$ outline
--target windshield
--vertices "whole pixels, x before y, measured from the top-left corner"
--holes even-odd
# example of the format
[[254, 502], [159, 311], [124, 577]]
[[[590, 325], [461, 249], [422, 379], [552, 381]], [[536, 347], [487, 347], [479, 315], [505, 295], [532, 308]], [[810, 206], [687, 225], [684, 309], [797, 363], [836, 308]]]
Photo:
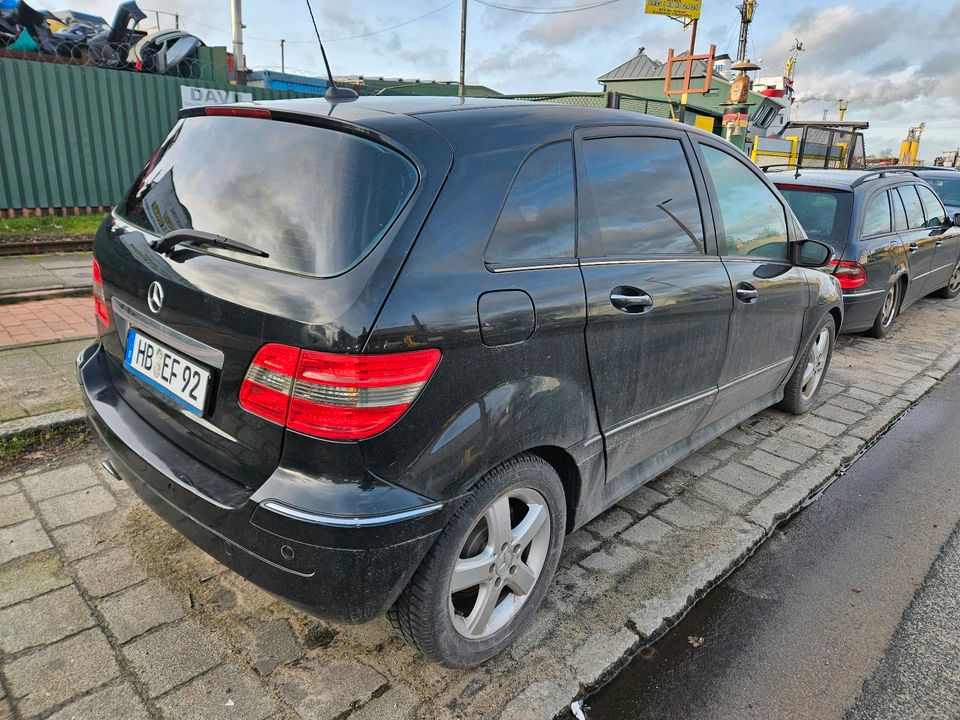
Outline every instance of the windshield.
[[937, 194], [944, 205], [960, 206], [960, 177], [954, 178], [942, 178], [926, 177], [924, 178]]
[[800, 222], [808, 238], [830, 243], [842, 248], [848, 236], [852, 206], [852, 193], [832, 191], [818, 188], [803, 188], [784, 185], [778, 187]]
[[117, 214], [129, 222], [160, 235], [176, 229], [194, 229], [230, 238], [267, 252], [268, 257], [261, 258], [218, 247], [203, 246], [204, 252], [289, 272], [322, 277], [340, 274], [360, 261], [384, 235], [414, 191], [419, 177], [413, 164], [390, 148], [345, 132], [287, 122], [251, 118], [202, 116], [181, 121], [135, 183]]

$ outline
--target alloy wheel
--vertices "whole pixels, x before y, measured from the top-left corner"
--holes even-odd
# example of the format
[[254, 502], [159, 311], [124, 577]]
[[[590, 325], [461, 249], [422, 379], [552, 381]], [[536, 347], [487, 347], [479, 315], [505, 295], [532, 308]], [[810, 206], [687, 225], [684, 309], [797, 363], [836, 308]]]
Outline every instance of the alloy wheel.
[[470, 639], [480, 639], [491, 635], [507, 625], [524, 604], [539, 580], [550, 547], [551, 525], [550, 514], [545, 498], [532, 488], [514, 488], [497, 497], [485, 510], [468, 535], [450, 576], [448, 607], [453, 625], [459, 634]]
[[895, 283], [888, 291], [884, 298], [883, 305], [881, 311], [881, 323], [882, 327], [887, 328], [891, 325], [896, 315], [896, 311], [899, 297], [899, 293], [900, 283]]
[[960, 292], [960, 262], [959, 260], [956, 266], [950, 279], [948, 287], [951, 293], [956, 293]]
[[830, 330], [824, 326], [820, 331], [809, 352], [801, 382], [801, 394], [804, 400], [809, 400], [817, 391], [824, 373], [829, 356], [830, 344]]

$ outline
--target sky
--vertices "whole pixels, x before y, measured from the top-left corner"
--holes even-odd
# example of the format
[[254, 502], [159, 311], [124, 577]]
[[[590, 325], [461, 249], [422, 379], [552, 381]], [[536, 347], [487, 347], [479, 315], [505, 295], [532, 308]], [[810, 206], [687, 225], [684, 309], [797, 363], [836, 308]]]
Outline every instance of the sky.
[[[928, 0], [889, 2], [882, 0], [760, 0], [751, 29], [747, 56], [765, 66], [760, 75], [779, 75], [796, 38], [804, 44], [795, 69], [795, 119], [821, 119], [824, 108], [835, 119], [838, 97], [848, 99], [846, 119], [867, 120], [866, 152], [897, 151], [909, 128], [926, 121], [920, 156], [929, 161], [942, 152], [960, 147], [960, 124], [956, 110], [960, 97], [960, 1]], [[632, 57], [641, 46], [652, 57], [664, 60], [668, 49], [686, 50], [690, 37], [680, 24], [668, 18], [644, 15], [642, 0], [613, 0], [593, 9], [556, 14], [505, 11], [468, 0], [466, 82], [485, 85], [505, 94], [601, 90], [596, 78]], [[311, 0], [334, 74], [454, 80], [458, 76], [460, 0]], [[280, 68], [280, 38], [286, 39], [286, 69], [317, 75], [323, 66], [304, 0], [243, 0], [245, 54], [249, 68]], [[181, 25], [211, 45], [230, 45], [230, 0], [142, 0], [141, 7], [181, 13]], [[738, 0], [704, 0], [696, 47], [705, 52], [711, 42], [721, 52], [736, 53], [739, 25]], [[559, 9], [596, 4], [604, 0], [490, 0], [498, 4], [531, 9]], [[100, 13], [110, 21], [116, 4], [108, 0], [74, 0], [71, 9]], [[172, 25], [172, 18], [161, 16], [162, 26]]]

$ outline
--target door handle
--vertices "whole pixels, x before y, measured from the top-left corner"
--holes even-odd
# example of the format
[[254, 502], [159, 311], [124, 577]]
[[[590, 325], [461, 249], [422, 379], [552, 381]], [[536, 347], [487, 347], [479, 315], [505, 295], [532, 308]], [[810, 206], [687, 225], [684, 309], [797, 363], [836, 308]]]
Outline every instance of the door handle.
[[908, 247], [908, 252], [913, 253], [917, 252], [919, 248], [918, 244], [914, 242], [911, 242]]
[[611, 291], [610, 296], [610, 301], [612, 305], [620, 311], [632, 314], [636, 314], [644, 312], [653, 307], [653, 300], [648, 294], [637, 288], [629, 286], [618, 286]]
[[944, 241], [943, 239], [938, 238], [937, 240], [936, 238], [935, 245], [936, 247], [940, 247], [943, 245]]
[[750, 284], [745, 282], [742, 282], [737, 285], [735, 293], [738, 300], [745, 303], [750, 304], [754, 303], [758, 300], [759, 294], [758, 290]]

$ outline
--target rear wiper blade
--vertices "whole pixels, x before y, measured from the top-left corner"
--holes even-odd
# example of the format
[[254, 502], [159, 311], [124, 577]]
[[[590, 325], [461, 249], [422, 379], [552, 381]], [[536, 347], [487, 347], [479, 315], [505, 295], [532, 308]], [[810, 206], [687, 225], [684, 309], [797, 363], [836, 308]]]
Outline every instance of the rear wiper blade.
[[266, 252], [248, 244], [215, 234], [193, 229], [178, 229], [167, 233], [152, 244], [152, 249], [161, 254], [168, 254], [179, 244], [185, 241], [192, 241], [199, 244], [217, 247], [267, 258], [270, 255]]

